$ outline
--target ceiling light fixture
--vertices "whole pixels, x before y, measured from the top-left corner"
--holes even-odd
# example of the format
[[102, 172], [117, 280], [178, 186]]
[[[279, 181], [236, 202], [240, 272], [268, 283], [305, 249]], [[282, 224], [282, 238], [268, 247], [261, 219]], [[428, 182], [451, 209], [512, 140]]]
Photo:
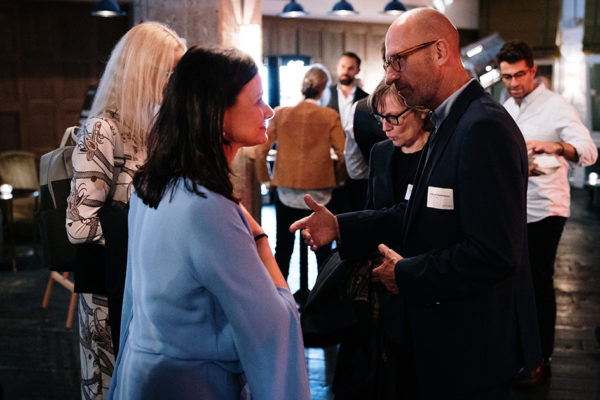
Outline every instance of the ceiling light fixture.
[[390, 0], [386, 5], [382, 13], [388, 15], [397, 15], [401, 14], [407, 10], [406, 6], [400, 1], [398, 0]]
[[116, 0], [97, 0], [94, 5], [94, 9], [91, 13], [92, 16], [107, 17], [115, 17], [122, 16], [126, 15], [126, 12], [120, 10], [120, 8]]
[[340, 0], [340, 1], [336, 3], [333, 7], [331, 11], [327, 12], [327, 14], [331, 15], [346, 16], [355, 14], [359, 13], [355, 11], [353, 7], [348, 1], [344, 0]]
[[294, 0], [290, 0], [290, 2], [284, 7], [282, 12], [278, 14], [278, 16], [287, 18], [291, 18], [300, 17], [308, 15], [308, 13], [304, 11], [303, 7], [298, 3]]

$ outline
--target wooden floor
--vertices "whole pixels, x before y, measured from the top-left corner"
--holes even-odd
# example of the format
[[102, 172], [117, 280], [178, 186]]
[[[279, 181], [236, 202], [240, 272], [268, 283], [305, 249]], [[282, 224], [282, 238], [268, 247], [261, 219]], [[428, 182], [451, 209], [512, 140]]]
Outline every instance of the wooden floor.
[[[75, 322], [72, 329], [64, 328], [69, 297], [66, 290], [56, 286], [47, 309], [40, 308], [49, 272], [42, 267], [37, 256], [26, 253], [32, 246], [23, 240], [19, 249], [18, 271], [14, 274], [8, 261], [0, 262], [0, 383], [6, 400], [79, 399], [79, 354]], [[600, 400], [600, 346], [594, 339], [593, 328], [600, 325], [600, 208], [592, 209], [586, 191], [573, 189], [572, 217], [568, 220], [559, 248], [556, 266], [556, 288], [558, 303], [557, 340], [552, 366], [552, 375], [543, 385], [528, 391], [519, 391], [516, 395], [518, 400], [533, 399]], [[306, 349], [312, 396], [316, 400], [333, 399], [328, 386], [334, 369], [335, 349]], [[270, 242], [274, 247], [274, 210], [266, 206], [263, 210], [263, 220]], [[295, 291], [298, 287], [297, 261], [293, 261], [290, 274], [290, 288]], [[309, 284], [313, 283], [316, 276], [313, 255], [309, 259]]]

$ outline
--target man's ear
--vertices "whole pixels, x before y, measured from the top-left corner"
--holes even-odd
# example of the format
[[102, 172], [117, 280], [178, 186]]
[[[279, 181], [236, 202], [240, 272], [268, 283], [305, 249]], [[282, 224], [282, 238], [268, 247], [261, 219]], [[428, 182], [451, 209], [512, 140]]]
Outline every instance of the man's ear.
[[535, 78], [537, 71], [537, 65], [533, 65], [531, 69], [533, 77]]
[[447, 40], [443, 39], [440, 39], [433, 45], [434, 49], [434, 61], [439, 65], [443, 65], [448, 61], [450, 57], [450, 53], [449, 44]]

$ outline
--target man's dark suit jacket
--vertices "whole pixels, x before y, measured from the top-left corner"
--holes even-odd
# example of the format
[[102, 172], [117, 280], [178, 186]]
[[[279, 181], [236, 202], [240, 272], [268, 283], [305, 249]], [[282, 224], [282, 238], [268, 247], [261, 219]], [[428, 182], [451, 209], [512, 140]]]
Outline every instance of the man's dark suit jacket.
[[400, 293], [406, 300], [407, 329], [415, 359], [415, 369], [421, 398], [461, 398], [467, 393], [509, 382], [520, 366], [535, 367], [541, 360], [532, 285], [528, 262], [526, 227], [526, 192], [528, 171], [526, 147], [520, 130], [506, 111], [485, 92], [478, 82], [471, 82], [454, 102], [448, 116], [431, 137], [423, 152], [430, 154], [406, 208], [398, 206], [383, 210], [338, 215], [340, 231], [340, 255], [345, 258], [373, 251], [379, 243], [385, 243], [395, 248], [404, 258], [396, 264], [395, 274]]
[[375, 144], [388, 138], [382, 129], [382, 128], [371, 114], [371, 111], [368, 105], [368, 98], [365, 97], [357, 101], [357, 103], [354, 115], [353, 127], [355, 140], [363, 156], [366, 163], [369, 164], [371, 150]]
[[[330, 86], [330, 99], [327, 107], [331, 108], [335, 110], [339, 113], [338, 96], [337, 88], [337, 84]], [[353, 103], [364, 98], [368, 96], [368, 93], [364, 91], [359, 87], [357, 85], [353, 100]]]

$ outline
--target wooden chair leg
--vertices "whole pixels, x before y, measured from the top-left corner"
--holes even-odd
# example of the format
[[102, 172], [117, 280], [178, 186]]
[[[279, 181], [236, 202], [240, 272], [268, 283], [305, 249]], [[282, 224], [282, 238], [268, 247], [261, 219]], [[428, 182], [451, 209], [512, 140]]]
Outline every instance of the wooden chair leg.
[[48, 304], [51, 294], [54, 281], [53, 275], [52, 272], [54, 271], [51, 271], [50, 275], [43, 299], [42, 306], [44, 308], [46, 308]]
[[77, 303], [77, 293], [72, 293], [69, 306], [67, 319], [66, 324], [66, 328], [71, 328], [74, 314], [75, 307]]
[[56, 271], [51, 271], [49, 280], [47, 285], [42, 304], [43, 309], [47, 307], [51, 294], [54, 281], [58, 282], [60, 284], [72, 293], [70, 300], [68, 311], [67, 319], [65, 324], [66, 328], [71, 328], [76, 304], [77, 304], [77, 293], [74, 292], [74, 286], [73, 282], [68, 279], [69, 273], [67, 272], [60, 273]]

